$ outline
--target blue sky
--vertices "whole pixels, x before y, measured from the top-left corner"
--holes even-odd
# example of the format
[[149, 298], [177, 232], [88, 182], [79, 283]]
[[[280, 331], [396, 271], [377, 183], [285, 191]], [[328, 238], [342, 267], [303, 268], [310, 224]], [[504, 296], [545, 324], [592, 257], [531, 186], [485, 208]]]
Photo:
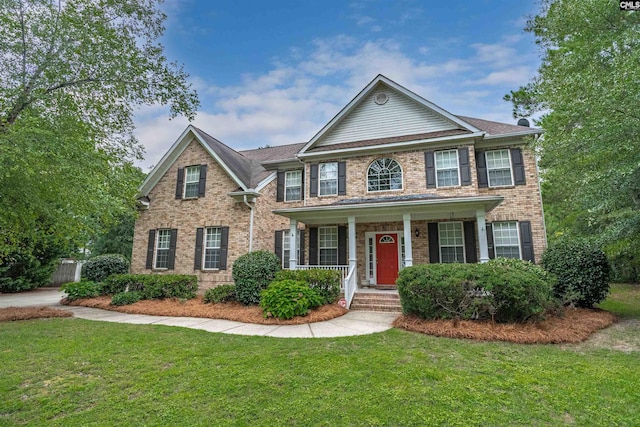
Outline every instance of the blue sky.
[[[523, 30], [527, 17], [536, 13], [535, 1], [492, 0], [456, 1], [403, 0], [303, 1], [168, 0], [162, 7], [168, 16], [163, 42], [169, 59], [183, 64], [202, 103], [194, 124], [237, 150], [307, 141], [366, 85], [380, 73], [455, 114], [513, 123], [510, 104], [501, 100], [505, 93], [527, 83], [539, 65], [538, 51], [532, 36]], [[168, 119], [167, 108], [147, 106], [136, 114], [136, 135], [146, 149], [145, 159], [140, 165], [146, 170], [157, 162], [189, 123], [184, 118]]]

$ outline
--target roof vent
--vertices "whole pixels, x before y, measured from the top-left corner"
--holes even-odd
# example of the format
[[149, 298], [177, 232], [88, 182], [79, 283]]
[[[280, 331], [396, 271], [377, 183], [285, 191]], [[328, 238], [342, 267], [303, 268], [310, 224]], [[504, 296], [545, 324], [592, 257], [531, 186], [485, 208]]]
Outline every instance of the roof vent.
[[530, 125], [529, 121], [525, 118], [520, 118], [517, 123], [518, 127], [519, 126], [529, 127]]
[[381, 105], [385, 104], [388, 100], [388, 95], [382, 91], [375, 96], [375, 103], [379, 105]]

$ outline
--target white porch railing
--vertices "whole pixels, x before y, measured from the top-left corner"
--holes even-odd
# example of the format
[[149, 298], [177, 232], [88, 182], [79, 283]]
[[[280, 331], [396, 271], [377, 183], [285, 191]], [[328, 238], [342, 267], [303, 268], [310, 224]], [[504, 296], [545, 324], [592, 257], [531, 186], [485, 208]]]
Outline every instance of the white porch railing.
[[341, 290], [344, 294], [346, 302], [346, 308], [349, 309], [352, 300], [357, 288], [357, 283], [356, 268], [349, 270], [349, 265], [296, 265], [296, 269], [305, 270], [315, 269], [328, 270], [336, 270], [341, 272]]
[[344, 288], [344, 282], [349, 272], [349, 265], [296, 265], [296, 269], [303, 270], [315, 269], [330, 270], [337, 270], [341, 272], [342, 283], [341, 284], [341, 290], [345, 289]]
[[354, 295], [357, 287], [356, 272], [356, 268], [355, 266], [349, 271], [347, 276], [343, 282], [344, 284], [344, 292], [346, 303], [346, 308], [349, 309]]

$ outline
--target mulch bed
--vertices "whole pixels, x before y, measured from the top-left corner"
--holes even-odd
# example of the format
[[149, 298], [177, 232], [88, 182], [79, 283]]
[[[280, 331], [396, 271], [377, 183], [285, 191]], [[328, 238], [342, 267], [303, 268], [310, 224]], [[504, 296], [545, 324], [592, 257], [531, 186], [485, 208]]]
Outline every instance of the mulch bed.
[[505, 341], [524, 344], [539, 344], [576, 343], [586, 340], [592, 333], [609, 326], [616, 322], [617, 318], [613, 313], [595, 309], [566, 308], [562, 316], [549, 315], [545, 320], [520, 324], [501, 324], [488, 321], [444, 320], [424, 320], [412, 315], [401, 315], [394, 322], [393, 326], [402, 329], [442, 337], [471, 339], [485, 341]]
[[71, 317], [72, 313], [64, 310], [47, 307], [8, 307], [6, 308], [0, 308], [0, 322], [8, 321], [25, 320], [43, 318], [50, 318]]
[[273, 318], [264, 318], [262, 310], [259, 306], [245, 306], [239, 303], [205, 304], [201, 296], [188, 300], [169, 299], [161, 300], [142, 300], [130, 305], [122, 306], [110, 306], [111, 296], [102, 296], [97, 298], [81, 299], [72, 302], [62, 301], [63, 304], [96, 308], [132, 314], [140, 314], [179, 317], [193, 317], [221, 319], [257, 324], [276, 325], [290, 325], [311, 323], [330, 320], [343, 315], [348, 311], [337, 304], [326, 305], [312, 310], [310, 314], [296, 317], [292, 319], [284, 320]]

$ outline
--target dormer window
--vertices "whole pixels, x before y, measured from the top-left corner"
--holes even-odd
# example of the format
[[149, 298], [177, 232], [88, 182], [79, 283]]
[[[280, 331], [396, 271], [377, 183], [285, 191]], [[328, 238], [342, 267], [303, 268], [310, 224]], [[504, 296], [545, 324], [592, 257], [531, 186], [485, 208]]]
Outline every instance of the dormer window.
[[403, 186], [403, 179], [402, 170], [399, 164], [394, 159], [388, 158], [382, 158], [374, 161], [369, 167], [367, 174], [367, 187], [369, 192], [396, 190], [402, 190]]

